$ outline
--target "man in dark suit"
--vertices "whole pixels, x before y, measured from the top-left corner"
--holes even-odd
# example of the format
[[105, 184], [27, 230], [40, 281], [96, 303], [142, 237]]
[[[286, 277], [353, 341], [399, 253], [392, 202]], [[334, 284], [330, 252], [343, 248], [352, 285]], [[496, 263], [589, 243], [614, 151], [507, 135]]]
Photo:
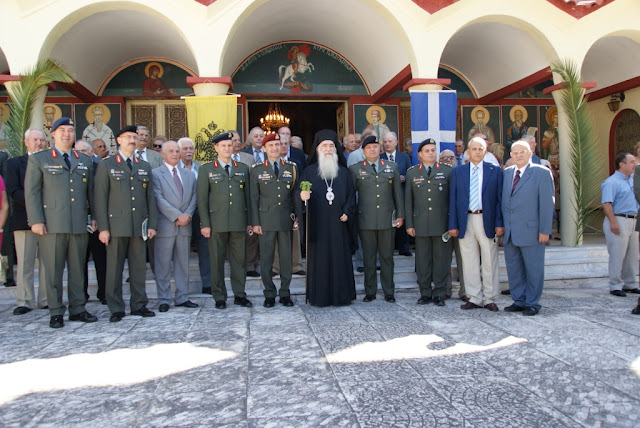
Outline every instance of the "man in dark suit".
[[[286, 158], [286, 160], [290, 161], [295, 163], [297, 167], [299, 176], [301, 176], [303, 172], [306, 165], [306, 160], [304, 151], [295, 147], [291, 146], [290, 141], [291, 143], [292, 134], [290, 128], [285, 126], [279, 128], [277, 132], [280, 136], [282, 141], [286, 141], [288, 148], [288, 152]], [[283, 136], [287, 138], [282, 139]]]
[[[403, 194], [405, 193], [406, 175], [407, 171], [411, 166], [411, 160], [408, 154], [397, 150], [398, 141], [397, 136], [394, 132], [390, 131], [384, 134], [382, 138], [384, 153], [381, 154], [380, 158], [397, 163]], [[395, 240], [395, 246], [398, 250], [400, 255], [408, 256], [412, 255], [410, 251], [408, 238], [405, 226], [396, 229]]]
[[86, 228], [88, 216], [93, 212], [93, 195], [91, 191], [93, 182], [92, 162], [89, 157], [72, 149], [75, 131], [74, 123], [71, 118], [63, 117], [55, 121], [51, 129], [51, 134], [54, 140], [54, 147], [29, 156], [27, 171], [25, 177], [25, 198], [27, 215], [32, 232], [38, 235], [39, 257], [43, 258], [48, 305], [51, 317], [49, 327], [61, 329], [64, 325], [63, 317], [66, 309], [62, 299], [63, 291], [63, 274], [66, 264], [68, 272], [69, 321], [96, 322], [97, 318], [85, 310], [86, 299], [84, 293], [84, 270], [88, 241]]
[[194, 173], [184, 168], [178, 166], [181, 152], [178, 144], [174, 141], [167, 141], [162, 146], [161, 153], [164, 159], [164, 164], [152, 171], [155, 199], [158, 210], [158, 227], [156, 236], [153, 240], [155, 253], [155, 273], [158, 296], [159, 312], [168, 312], [171, 299], [171, 271], [173, 265], [173, 275], [175, 279], [175, 306], [195, 308], [199, 305], [188, 300], [189, 270], [189, 254], [192, 229], [191, 221], [196, 207], [196, 179]]
[[[467, 295], [469, 299], [461, 308], [466, 309], [485, 308], [494, 312], [499, 310], [495, 302], [499, 292], [498, 261], [498, 246], [494, 237], [502, 235], [504, 231], [501, 211], [502, 173], [501, 168], [482, 160], [486, 153], [486, 141], [479, 137], [475, 137], [470, 140], [468, 147], [470, 162], [462, 166], [454, 168], [452, 176], [449, 211], [449, 232], [452, 237], [459, 237], [460, 250], [464, 266], [464, 278]], [[480, 261], [482, 265], [482, 280], [480, 274]]]
[[[252, 277], [260, 277], [258, 269], [260, 258], [259, 240], [257, 234], [252, 233], [247, 235], [246, 240], [246, 262], [247, 276]], [[250, 166], [256, 163], [260, 163], [267, 160], [266, 155], [262, 148], [262, 142], [265, 136], [263, 128], [255, 127], [250, 130], [248, 138], [250, 145], [241, 151], [247, 153], [253, 157], [253, 161]]]
[[43, 308], [48, 305], [46, 292], [43, 260], [39, 257], [39, 286], [36, 300], [34, 288], [34, 265], [38, 247], [37, 236], [30, 229], [27, 220], [24, 185], [27, 166], [29, 156], [42, 150], [46, 144], [45, 134], [39, 129], [28, 129], [25, 134], [24, 142], [27, 149], [27, 154], [9, 159], [6, 164], [5, 180], [7, 195], [12, 204], [12, 212], [8, 221], [13, 232], [17, 258], [17, 306], [14, 310], [14, 315], [22, 315], [38, 307]]
[[[89, 241], [87, 255], [87, 260], [85, 263], [85, 276], [84, 285], [85, 297], [89, 300], [88, 287], [88, 258], [91, 253], [94, 263], [98, 285], [97, 297], [103, 305], [107, 305], [105, 292], [106, 274], [106, 247], [100, 241], [98, 237], [98, 230], [88, 231]], [[77, 140], [74, 146], [76, 150], [83, 153], [91, 158], [93, 163], [92, 167], [94, 178], [99, 162], [103, 159], [95, 155], [92, 143], [85, 140]]]
[[504, 252], [510, 290], [514, 303], [503, 310], [510, 312], [521, 312], [525, 315], [532, 316], [537, 314], [540, 308], [539, 301], [542, 294], [544, 279], [545, 246], [551, 232], [554, 191], [553, 181], [549, 169], [530, 162], [531, 152], [528, 143], [524, 141], [517, 141], [511, 145], [511, 157], [517, 164], [504, 170], [504, 182], [502, 192], [502, 214], [505, 226], [504, 243]]
[[146, 259], [145, 254], [146, 244], [145, 239], [150, 240], [155, 236], [157, 228], [157, 209], [154, 197], [151, 168], [149, 164], [135, 156], [134, 152], [138, 138], [135, 126], [126, 126], [115, 135], [119, 146], [118, 153], [103, 160], [99, 165], [96, 174], [95, 196], [96, 200], [96, 218], [99, 230], [99, 238], [107, 247], [107, 268], [106, 293], [108, 305], [111, 312], [110, 322], [119, 322], [125, 315], [125, 306], [122, 296], [122, 278], [125, 257], [128, 259], [131, 295], [130, 304], [132, 316], [153, 317], [155, 313], [146, 308], [148, 301], [145, 287]]

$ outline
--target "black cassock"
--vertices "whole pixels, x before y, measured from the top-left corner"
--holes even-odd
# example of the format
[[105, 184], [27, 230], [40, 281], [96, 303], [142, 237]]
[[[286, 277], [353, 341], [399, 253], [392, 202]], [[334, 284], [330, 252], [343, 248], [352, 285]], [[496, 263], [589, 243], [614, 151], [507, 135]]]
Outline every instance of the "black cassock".
[[[349, 172], [345, 167], [340, 166], [339, 174], [333, 181], [332, 187], [335, 198], [330, 205], [326, 197], [327, 191], [327, 183], [331, 185], [331, 180], [324, 181], [318, 174], [318, 164], [312, 164], [305, 169], [300, 180], [312, 182], [311, 195], [307, 208], [308, 232], [307, 261], [308, 298], [310, 304], [318, 306], [339, 305], [349, 304], [356, 298], [354, 278], [353, 274], [350, 224], [355, 218], [355, 191]], [[341, 222], [340, 218], [343, 213], [349, 217], [349, 222]]]

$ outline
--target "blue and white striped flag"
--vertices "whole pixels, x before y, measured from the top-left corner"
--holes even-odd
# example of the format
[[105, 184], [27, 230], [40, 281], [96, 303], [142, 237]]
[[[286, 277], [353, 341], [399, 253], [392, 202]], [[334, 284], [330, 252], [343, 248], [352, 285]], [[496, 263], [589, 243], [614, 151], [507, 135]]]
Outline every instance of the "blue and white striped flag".
[[456, 120], [457, 110], [457, 93], [453, 90], [437, 91], [439, 90], [428, 91], [415, 90], [417, 91], [410, 91], [411, 99], [411, 133], [413, 152], [413, 164], [419, 163], [417, 156], [420, 143], [428, 138], [433, 138], [436, 142], [436, 150], [438, 154], [442, 151], [448, 149], [454, 151], [455, 143]]

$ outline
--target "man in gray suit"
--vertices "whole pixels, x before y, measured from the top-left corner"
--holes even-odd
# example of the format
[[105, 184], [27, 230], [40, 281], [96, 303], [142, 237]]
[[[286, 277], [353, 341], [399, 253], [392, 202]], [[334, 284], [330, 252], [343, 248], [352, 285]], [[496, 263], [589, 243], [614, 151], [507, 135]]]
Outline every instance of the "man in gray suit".
[[[152, 150], [148, 150], [148, 141], [140, 137], [136, 142], [136, 149], [134, 154], [139, 160], [143, 160], [149, 163], [152, 169], [162, 165], [163, 161], [162, 156], [158, 153]], [[143, 128], [142, 126], [137, 128]], [[147, 133], [148, 136], [148, 130]]]
[[516, 164], [504, 170], [502, 194], [502, 213], [505, 230], [503, 241], [505, 260], [511, 294], [514, 303], [503, 310], [510, 312], [523, 312], [523, 315], [532, 316], [537, 314], [540, 308], [539, 301], [543, 291], [544, 276], [545, 245], [549, 239], [554, 205], [554, 188], [550, 170], [545, 167], [530, 162], [531, 152], [528, 142], [518, 141], [511, 145], [511, 156]]
[[175, 141], [168, 141], [163, 144], [161, 152], [165, 163], [152, 171], [154, 183], [154, 193], [158, 211], [158, 228], [156, 236], [153, 241], [155, 246], [155, 269], [159, 308], [159, 312], [168, 312], [171, 298], [171, 267], [172, 263], [176, 287], [175, 294], [175, 305], [190, 308], [199, 307], [196, 303], [191, 302], [187, 296], [189, 280], [189, 253], [192, 231], [191, 220], [196, 206], [195, 175], [190, 171], [177, 165], [180, 159], [180, 149]]

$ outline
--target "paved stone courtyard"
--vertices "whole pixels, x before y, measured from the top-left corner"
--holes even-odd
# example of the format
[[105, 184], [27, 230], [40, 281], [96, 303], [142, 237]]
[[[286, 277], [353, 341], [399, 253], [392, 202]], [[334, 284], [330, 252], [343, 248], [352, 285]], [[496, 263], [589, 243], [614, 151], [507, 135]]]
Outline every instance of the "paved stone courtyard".
[[[197, 427], [493, 427], [640, 427], [640, 317], [629, 314], [638, 299], [609, 296], [604, 278], [585, 281], [552, 281], [544, 294], [541, 313], [535, 317], [479, 309], [462, 312], [459, 299], [448, 300], [446, 308], [416, 305], [417, 290], [398, 291], [396, 304], [385, 303], [381, 296], [371, 304], [358, 303], [341, 308], [316, 308], [304, 305], [302, 296], [296, 296], [294, 308], [262, 308], [262, 298], [253, 295], [254, 309], [230, 305], [225, 311], [215, 310], [211, 298], [193, 298], [202, 306], [197, 309], [174, 308], [151, 319], [127, 316], [121, 323], [109, 324], [107, 308], [92, 301], [87, 308], [101, 319], [98, 323], [85, 324], [66, 321], [61, 331], [48, 328], [49, 311], [37, 310], [22, 316], [12, 316], [13, 304], [0, 304], [0, 425], [6, 427], [137, 427], [176, 426]], [[498, 303], [501, 309], [511, 301], [503, 295]]]

